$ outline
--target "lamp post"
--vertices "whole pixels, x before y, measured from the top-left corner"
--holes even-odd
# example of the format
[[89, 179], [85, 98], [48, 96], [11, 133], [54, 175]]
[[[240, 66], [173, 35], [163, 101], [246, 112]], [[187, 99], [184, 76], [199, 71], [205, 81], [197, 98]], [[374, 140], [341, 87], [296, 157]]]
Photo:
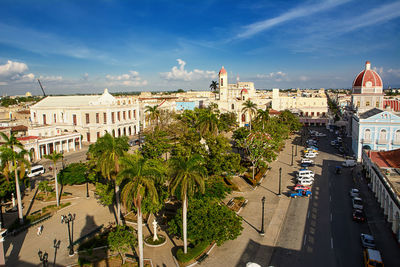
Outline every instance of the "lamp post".
[[266, 200], [265, 196], [261, 199], [262, 203], [262, 222], [260, 234], [262, 236], [264, 236], [265, 232], [264, 231], [264, 210], [265, 200]]
[[56, 260], [57, 250], [58, 250], [60, 246], [61, 240], [54, 239], [54, 243], [53, 246], [55, 250], [54, 261], [53, 266], [56, 266]]
[[88, 178], [86, 178], [86, 197], [88, 200], [89, 196], [88, 183]]
[[294, 147], [292, 144], [292, 149], [291, 162], [291, 166], [293, 166], [293, 157], [294, 151]]
[[280, 166], [279, 171], [279, 188], [278, 195], [281, 195], [281, 175], [282, 169]]
[[69, 243], [70, 243], [69, 248], [69, 256], [73, 256], [74, 255], [73, 244], [72, 235], [71, 230], [70, 223], [73, 223], [74, 220], [76, 215], [74, 214], [69, 213], [68, 215], [62, 215], [61, 218], [61, 223], [66, 223], [68, 227], [68, 231]]
[[43, 263], [43, 267], [46, 267], [47, 266], [48, 258], [48, 253], [46, 252], [43, 253], [40, 249], [38, 252], [38, 254], [39, 258], [42, 263]]
[[298, 149], [297, 148], [297, 143], [296, 146], [295, 155], [297, 158], [297, 153]]

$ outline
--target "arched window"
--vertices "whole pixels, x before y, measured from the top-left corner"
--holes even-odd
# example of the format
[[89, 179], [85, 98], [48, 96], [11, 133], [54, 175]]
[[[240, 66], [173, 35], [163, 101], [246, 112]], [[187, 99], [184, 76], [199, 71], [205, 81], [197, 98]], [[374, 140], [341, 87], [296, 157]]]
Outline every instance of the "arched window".
[[380, 141], [385, 142], [387, 139], [387, 133], [385, 129], [383, 129], [380, 131], [379, 140]]
[[234, 104], [231, 105], [232, 110], [234, 110]]
[[221, 78], [220, 81], [220, 85], [222, 88], [223, 84], [223, 78]]
[[397, 143], [395, 144], [400, 144], [400, 130], [398, 130], [395, 132], [394, 141]]
[[246, 122], [246, 118], [245, 114], [242, 114], [242, 122]]
[[369, 141], [371, 140], [371, 130], [369, 129], [365, 129], [364, 134], [364, 140]]

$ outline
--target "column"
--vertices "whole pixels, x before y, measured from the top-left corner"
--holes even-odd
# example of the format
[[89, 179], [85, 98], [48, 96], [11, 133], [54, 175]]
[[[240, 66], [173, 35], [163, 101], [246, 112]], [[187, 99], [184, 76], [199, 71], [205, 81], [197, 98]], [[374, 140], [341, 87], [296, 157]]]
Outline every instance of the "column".
[[79, 149], [83, 148], [82, 147], [82, 143], [81, 136], [79, 136]]
[[67, 139], [66, 142], [66, 151], [69, 152], [69, 139]]
[[47, 143], [46, 146], [46, 150], [45, 154], [47, 155], [51, 154], [49, 153], [50, 149], [49, 143]]
[[53, 152], [54, 150], [57, 154], [56, 143], [54, 140], [53, 145]]
[[74, 136], [73, 141], [73, 150], [76, 151], [76, 140]]

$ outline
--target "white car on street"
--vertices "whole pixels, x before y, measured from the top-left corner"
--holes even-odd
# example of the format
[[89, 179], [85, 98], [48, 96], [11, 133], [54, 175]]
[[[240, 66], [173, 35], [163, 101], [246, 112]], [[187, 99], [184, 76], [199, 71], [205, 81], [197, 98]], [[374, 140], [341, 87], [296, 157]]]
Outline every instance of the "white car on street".
[[327, 135], [323, 133], [316, 133], [316, 136], [320, 137], [324, 137]]
[[302, 158], [301, 161], [301, 163], [307, 163], [312, 164], [313, 162], [313, 160], [309, 158]]
[[314, 152], [311, 152], [307, 153], [303, 156], [306, 158], [315, 158], [317, 155], [318, 154]]
[[359, 197], [359, 190], [358, 189], [354, 189], [354, 188], [350, 190], [349, 194], [351, 198], [358, 197]]

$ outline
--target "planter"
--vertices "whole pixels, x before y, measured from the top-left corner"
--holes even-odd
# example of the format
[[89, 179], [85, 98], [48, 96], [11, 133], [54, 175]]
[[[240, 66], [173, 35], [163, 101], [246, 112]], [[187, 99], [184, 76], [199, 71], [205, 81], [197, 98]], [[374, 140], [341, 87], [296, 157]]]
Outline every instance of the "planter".
[[166, 244], [167, 240], [165, 236], [160, 234], [158, 236], [158, 240], [154, 241], [153, 240], [153, 235], [147, 236], [144, 240], [145, 245], [149, 247], [160, 247]]
[[242, 209], [244, 207], [245, 207], [248, 201], [249, 200], [242, 198], [244, 197], [235, 197], [228, 201], [227, 205], [228, 207], [229, 208], [234, 211], [238, 214]]

